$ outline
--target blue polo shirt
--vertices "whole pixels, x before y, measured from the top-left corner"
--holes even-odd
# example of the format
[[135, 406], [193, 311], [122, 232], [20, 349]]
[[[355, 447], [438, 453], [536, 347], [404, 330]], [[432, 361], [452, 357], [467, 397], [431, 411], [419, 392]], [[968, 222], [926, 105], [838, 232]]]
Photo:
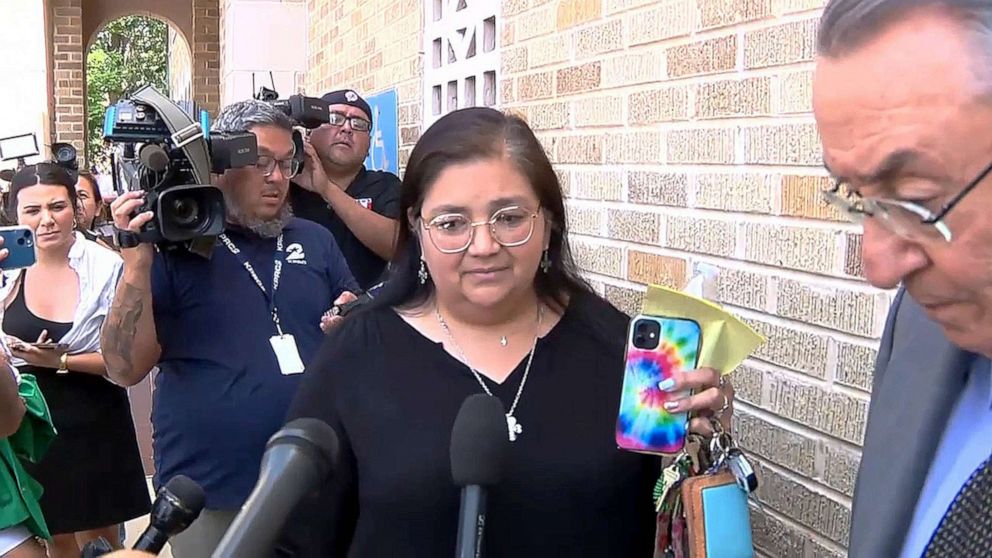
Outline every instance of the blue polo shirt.
[[[155, 323], [162, 352], [156, 375], [152, 416], [156, 487], [180, 473], [189, 477], [205, 489], [207, 509], [237, 509], [247, 498], [256, 481], [266, 440], [281, 427], [302, 375], [282, 375], [269, 341], [278, 332], [270, 316], [268, 300], [239, 260], [219, 241], [210, 260], [181, 251], [156, 254], [152, 270], [152, 291]], [[319, 325], [321, 316], [343, 290], [355, 291], [358, 287], [332, 235], [318, 224], [293, 218], [284, 229], [284, 262], [275, 300], [283, 332], [294, 336], [304, 365], [312, 359], [324, 337]], [[271, 291], [277, 239], [264, 239], [248, 231], [229, 226], [227, 234], [254, 269], [267, 291]]]

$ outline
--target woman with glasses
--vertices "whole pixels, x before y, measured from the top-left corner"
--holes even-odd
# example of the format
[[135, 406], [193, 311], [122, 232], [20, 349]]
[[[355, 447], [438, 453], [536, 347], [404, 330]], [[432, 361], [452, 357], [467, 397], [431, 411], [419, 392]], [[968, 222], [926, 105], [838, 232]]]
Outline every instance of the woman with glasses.
[[[557, 176], [534, 134], [522, 120], [491, 109], [471, 108], [445, 115], [424, 134], [411, 154], [401, 193], [401, 226], [391, 279], [371, 307], [348, 318], [329, 337], [305, 377], [289, 417], [316, 417], [334, 427], [341, 441], [341, 458], [334, 479], [283, 542], [283, 550], [293, 556], [380, 556], [435, 557], [453, 553], [460, 491], [453, 483], [449, 460], [451, 429], [460, 406], [468, 396], [483, 393], [497, 397], [505, 408], [509, 449], [500, 484], [489, 491], [484, 554], [490, 558], [652, 556], [655, 521], [651, 492], [660, 470], [659, 458], [617, 450], [614, 435], [621, 389], [628, 318], [594, 293], [578, 273], [569, 249], [563, 198]], [[728, 405], [733, 393], [718, 391], [719, 376], [712, 370], [688, 371], [679, 384], [698, 393], [680, 401], [677, 411], [711, 413]]]

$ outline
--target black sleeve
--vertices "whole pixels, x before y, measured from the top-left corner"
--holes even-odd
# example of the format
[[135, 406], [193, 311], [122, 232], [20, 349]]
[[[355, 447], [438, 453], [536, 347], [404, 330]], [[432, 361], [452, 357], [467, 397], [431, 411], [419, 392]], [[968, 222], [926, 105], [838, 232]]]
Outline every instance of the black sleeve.
[[359, 367], [368, 366], [369, 342], [363, 316], [356, 315], [354, 319], [346, 321], [329, 334], [307, 370], [288, 415], [287, 421], [302, 417], [318, 418], [331, 426], [338, 435], [340, 444], [340, 458], [328, 482], [318, 491], [299, 504], [287, 521], [280, 539], [275, 546], [275, 556], [289, 558], [346, 557], [351, 541], [358, 513], [357, 504], [356, 463], [343, 416], [342, 403], [348, 401], [348, 376], [362, 373]]
[[376, 212], [391, 219], [398, 219], [400, 210], [400, 195], [402, 182], [396, 175], [383, 171], [381, 180], [382, 188], [381, 192], [377, 198], [373, 207]]

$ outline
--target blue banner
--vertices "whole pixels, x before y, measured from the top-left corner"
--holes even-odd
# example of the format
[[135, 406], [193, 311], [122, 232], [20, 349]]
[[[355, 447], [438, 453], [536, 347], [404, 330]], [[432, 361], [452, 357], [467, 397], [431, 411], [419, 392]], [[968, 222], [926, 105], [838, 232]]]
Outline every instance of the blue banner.
[[372, 110], [373, 127], [370, 132], [370, 149], [365, 161], [365, 169], [387, 171], [398, 175], [398, 143], [399, 135], [398, 130], [397, 97], [395, 88], [366, 98]]

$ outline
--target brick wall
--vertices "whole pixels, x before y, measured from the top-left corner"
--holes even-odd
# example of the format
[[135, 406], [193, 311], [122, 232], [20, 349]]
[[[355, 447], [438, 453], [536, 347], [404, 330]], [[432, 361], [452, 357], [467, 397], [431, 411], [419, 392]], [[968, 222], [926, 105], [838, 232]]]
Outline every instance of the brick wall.
[[399, 156], [400, 166], [404, 168], [413, 145], [419, 137], [422, 107], [422, 65], [423, 37], [421, 0], [309, 0], [309, 67], [305, 81], [307, 94], [318, 96], [335, 89], [352, 88], [367, 96], [393, 87], [397, 91], [400, 134]]
[[49, 20], [51, 27], [52, 47], [50, 51], [54, 94], [54, 111], [52, 121], [56, 142], [71, 142], [81, 156], [84, 152], [84, 107], [85, 97], [83, 89], [84, 75], [82, 28], [82, 0], [51, 0], [49, 4], [51, 11]]
[[501, 101], [503, 107], [526, 116], [543, 141], [567, 189], [569, 217], [578, 259], [609, 299], [632, 313], [639, 304], [640, 292], [649, 281], [681, 287], [701, 262], [722, 269], [718, 298], [770, 339], [733, 377], [741, 400], [736, 417], [739, 443], [758, 457], [762, 482], [754, 518], [756, 543], [766, 556], [841, 556], [849, 529], [850, 499], [864, 431], [872, 365], [890, 297], [867, 286], [861, 278], [859, 233], [820, 202], [816, 191], [826, 183], [811, 107], [811, 73], [819, 0], [515, 0], [503, 2]]
[[193, 70], [193, 94], [196, 101], [202, 109], [206, 110], [215, 117], [220, 107], [220, 14], [217, 0], [192, 0], [193, 20], [192, 54]]

